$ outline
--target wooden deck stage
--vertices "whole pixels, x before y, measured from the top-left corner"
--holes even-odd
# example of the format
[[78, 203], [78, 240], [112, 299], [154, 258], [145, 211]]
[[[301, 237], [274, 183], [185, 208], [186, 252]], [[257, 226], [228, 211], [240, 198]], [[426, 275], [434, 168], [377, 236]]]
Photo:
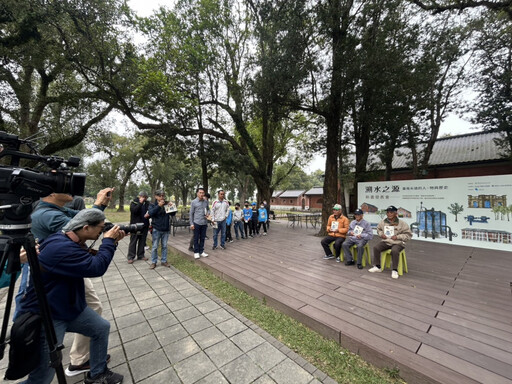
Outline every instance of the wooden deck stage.
[[[212, 250], [211, 229], [206, 249], [210, 257], [197, 260], [222, 278], [252, 295], [266, 300], [268, 304], [289, 315], [379, 367], [398, 368], [403, 379], [410, 383], [512, 383], [512, 252], [498, 251], [410, 240], [406, 248], [409, 273], [396, 280], [391, 279], [389, 269], [379, 274], [370, 274], [367, 267], [362, 270], [330, 260], [324, 261], [319, 237], [315, 237], [317, 230], [298, 227], [290, 228], [285, 221], [273, 221], [268, 236], [238, 241], [228, 245], [226, 250]], [[170, 237], [169, 246], [190, 259], [193, 255], [187, 249], [191, 235], [186, 229], [179, 229], [174, 237]]]

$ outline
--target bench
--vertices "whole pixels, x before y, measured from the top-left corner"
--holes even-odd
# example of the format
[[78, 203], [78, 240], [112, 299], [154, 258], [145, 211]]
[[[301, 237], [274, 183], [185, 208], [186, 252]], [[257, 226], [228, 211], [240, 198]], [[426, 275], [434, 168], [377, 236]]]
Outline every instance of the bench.
[[171, 216], [171, 224], [172, 228], [173, 236], [175, 236], [176, 230], [177, 228], [182, 227], [188, 227], [190, 233], [190, 224], [189, 219], [182, 216], [181, 218], [177, 218], [176, 216]]

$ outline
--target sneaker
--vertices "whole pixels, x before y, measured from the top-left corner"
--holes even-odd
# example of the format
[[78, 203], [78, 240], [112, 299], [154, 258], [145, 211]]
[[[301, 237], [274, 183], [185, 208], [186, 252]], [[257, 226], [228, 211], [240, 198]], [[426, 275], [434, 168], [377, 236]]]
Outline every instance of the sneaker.
[[199, 259], [200, 258], [200, 254], [198, 253], [194, 253], [194, 257], [195, 259]]
[[128, 261], [128, 264], [133, 264], [134, 262], [134, 260], [132, 259], [128, 259], [127, 263]]
[[[89, 360], [84, 363], [80, 365], [74, 365], [70, 364], [65, 370], [65, 374], [69, 377], [75, 376], [84, 373], [88, 372], [90, 369], [90, 362]], [[111, 358], [110, 354], [107, 354], [106, 362], [109, 363]]]
[[267, 233], [265, 232], [264, 231], [263, 236], [267, 236]]
[[323, 259], [326, 260], [334, 259], [335, 258], [332, 254], [330, 255], [324, 255]]
[[203, 257], [208, 257], [208, 254], [204, 252], [203, 253], [202, 252], [200, 256]]
[[249, 235], [250, 239], [251, 238], [255, 237], [253, 235]]
[[398, 279], [399, 277], [398, 272], [394, 270], [393, 269], [391, 276], [393, 279]]
[[[233, 243], [234, 242], [232, 238], [230, 241], [229, 239], [229, 243]], [[237, 240], [238, 240], [238, 239], [237, 238]]]
[[355, 264], [356, 263], [352, 260], [348, 261], [348, 259], [345, 263], [346, 266], [351, 266]]
[[226, 250], [225, 246], [219, 246], [218, 249], [225, 250]]
[[170, 264], [169, 266], [168, 262], [161, 262], [161, 266], [165, 267], [170, 268]]
[[338, 263], [340, 263], [341, 262], [340, 257], [336, 257], [336, 260], [334, 260]]
[[155, 269], [156, 267], [156, 263], [152, 263], [150, 266], [150, 269]]
[[377, 267], [378, 266], [373, 266], [373, 267], [369, 269], [370, 274], [371, 273], [382, 272], [381, 268]]
[[218, 247], [216, 246], [212, 246], [212, 250], [216, 250]]
[[85, 376], [84, 384], [119, 384], [123, 382], [123, 376], [112, 371], [107, 368], [103, 373], [98, 375], [94, 378], [90, 377], [89, 373]]
[[357, 264], [357, 268], [359, 269], [363, 269], [363, 266], [361, 264]]

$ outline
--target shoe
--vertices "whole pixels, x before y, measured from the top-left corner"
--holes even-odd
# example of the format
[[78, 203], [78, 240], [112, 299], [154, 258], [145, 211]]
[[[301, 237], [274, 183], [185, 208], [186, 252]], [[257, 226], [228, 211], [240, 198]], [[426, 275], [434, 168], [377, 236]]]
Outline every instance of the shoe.
[[155, 269], [156, 267], [156, 263], [152, 263], [150, 266], [150, 269]]
[[170, 268], [170, 264], [169, 266], [168, 262], [161, 262], [161, 266], [165, 267]]
[[265, 232], [264, 231], [263, 236], [267, 236], [267, 233]]
[[194, 257], [195, 259], [199, 259], [200, 258], [200, 254], [198, 253], [194, 253]]
[[148, 259], [148, 257], [143, 257], [141, 258], [136, 259], [138, 260], [147, 261]]
[[189, 247], [189, 250], [192, 251], [195, 249], [193, 247]]
[[203, 257], [208, 257], [208, 254], [204, 252], [203, 253], [202, 252], [200, 256]]
[[237, 241], [240, 240], [238, 237], [236, 239]]
[[94, 378], [90, 377], [89, 373], [85, 376], [84, 384], [118, 384], [122, 383], [124, 378], [123, 376], [112, 371], [107, 368], [103, 373], [98, 375]]
[[375, 273], [378, 272], [376, 273], [382, 272], [381, 268], [376, 266], [373, 266], [373, 267], [369, 269], [370, 274], [371, 273]]
[[[90, 362], [89, 360], [84, 363], [80, 365], [74, 365], [70, 364], [65, 370], [65, 372], [66, 376], [71, 377], [84, 373], [88, 372], [90, 369]], [[111, 358], [110, 354], [107, 354], [106, 362], [109, 363]]]
[[234, 242], [231, 238], [231, 240], [229, 240], [229, 243], [233, 243]]
[[242, 240], [247, 239], [247, 237], [242, 237]]
[[217, 249], [226, 250], [225, 246], [220, 246], [218, 247], [217, 248]]
[[363, 266], [361, 264], [357, 264], [357, 268], [359, 269], [363, 269]]
[[350, 266], [355, 264], [356, 263], [352, 260], [348, 261], [346, 261], [345, 264], [346, 266]]
[[323, 259], [326, 260], [334, 259], [336, 257], [332, 255], [332, 254], [330, 255], [324, 255]]
[[393, 269], [391, 276], [393, 279], [398, 279], [399, 277], [398, 272], [394, 270]]
[[207, 236], [205, 236], [205, 240], [209, 240], [209, 237]]
[[337, 256], [335, 261], [338, 263], [342, 262], [341, 261], [339, 257], [338, 258]]
[[217, 246], [213, 246], [212, 249], [212, 250], [216, 250], [218, 247]]
[[127, 263], [128, 261], [128, 264], [133, 264], [134, 262], [134, 260], [132, 259], [128, 259]]
[[255, 237], [253, 235], [249, 235], [250, 239], [251, 238]]

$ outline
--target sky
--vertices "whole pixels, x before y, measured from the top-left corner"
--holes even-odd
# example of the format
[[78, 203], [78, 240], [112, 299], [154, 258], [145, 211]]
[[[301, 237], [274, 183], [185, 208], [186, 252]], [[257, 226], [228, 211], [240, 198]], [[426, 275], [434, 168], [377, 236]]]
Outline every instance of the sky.
[[[439, 135], [441, 137], [448, 134], [453, 136], [473, 132], [480, 130], [475, 126], [454, 114], [450, 114], [441, 125]], [[144, 17], [150, 16], [157, 9], [161, 6], [170, 7], [175, 0], [128, 0], [128, 4], [139, 16]], [[319, 169], [323, 170], [325, 167], [325, 157], [318, 155], [313, 158], [309, 163], [305, 170], [308, 174]]]

